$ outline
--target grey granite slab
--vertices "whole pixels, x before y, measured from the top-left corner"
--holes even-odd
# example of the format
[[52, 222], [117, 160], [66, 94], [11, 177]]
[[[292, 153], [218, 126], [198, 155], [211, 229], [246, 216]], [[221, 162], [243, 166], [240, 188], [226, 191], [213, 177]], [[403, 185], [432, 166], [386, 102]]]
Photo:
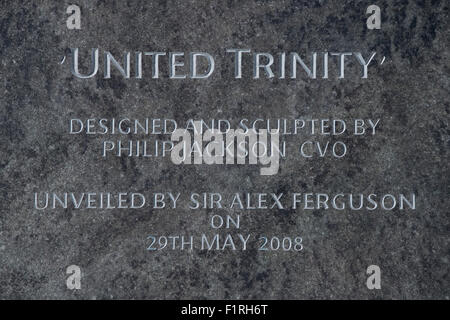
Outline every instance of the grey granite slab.
[[[81, 30], [69, 30], [66, 25], [68, 1], [2, 1], [0, 13], [0, 211], [0, 299], [449, 299], [449, 1], [377, 1], [382, 17], [381, 30], [367, 30], [365, 10], [373, 1], [182, 1], [75, 1], [81, 8]], [[68, 129], [70, 118], [168, 118], [183, 122], [187, 119], [298, 118], [382, 119], [376, 135], [369, 137], [344, 136], [350, 151], [344, 159], [304, 159], [291, 152], [275, 176], [262, 176], [254, 166], [176, 166], [166, 158], [101, 157], [99, 151], [103, 136], [69, 135]], [[416, 209], [384, 211], [290, 210], [188, 210], [186, 197], [176, 209], [94, 210], [72, 208], [40, 211], [34, 208], [35, 192], [138, 192], [148, 194], [155, 192], [219, 192], [226, 194], [251, 192], [399, 193], [416, 194]], [[85, 53], [91, 48], [110, 51], [119, 56], [125, 51], [207, 51], [216, 57], [216, 72], [206, 81], [159, 79], [125, 79], [115, 72], [110, 80], [99, 76], [85, 80], [73, 78], [67, 61], [60, 63], [76, 46]], [[369, 79], [361, 79], [351, 68], [347, 79], [271, 79], [233, 78], [230, 55], [225, 53], [225, 48], [247, 48], [263, 52], [377, 52], [376, 60], [384, 56], [386, 61], [369, 70]], [[300, 252], [222, 251], [147, 251], [147, 235], [212, 234], [208, 219], [215, 213], [241, 214], [243, 234], [303, 236], [304, 250]], [[66, 268], [70, 265], [82, 268], [81, 290], [68, 290]], [[381, 290], [369, 290], [366, 285], [368, 265], [381, 267]], [[291, 147], [310, 137], [288, 137]]]

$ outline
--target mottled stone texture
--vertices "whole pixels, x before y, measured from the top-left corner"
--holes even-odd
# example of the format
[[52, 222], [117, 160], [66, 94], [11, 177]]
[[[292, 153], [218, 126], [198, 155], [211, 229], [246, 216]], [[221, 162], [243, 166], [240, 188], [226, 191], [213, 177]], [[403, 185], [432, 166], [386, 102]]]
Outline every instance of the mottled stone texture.
[[[1, 1], [0, 20], [1, 86], [0, 151], [0, 298], [38, 299], [145, 299], [306, 299], [323, 298], [400, 299], [449, 298], [449, 15], [448, 1], [315, 1], [311, 0], [247, 1], [100, 1], [75, 1], [82, 9], [82, 31], [67, 30], [65, 9], [72, 1], [38, 1]], [[67, 134], [70, 117], [126, 117], [172, 118], [182, 122], [187, 119], [293, 118], [381, 118], [378, 134], [370, 138], [344, 137], [352, 151], [342, 160], [325, 159], [305, 160], [291, 153], [276, 176], [261, 177], [257, 168], [249, 166], [174, 166], [168, 159], [100, 158], [98, 149], [101, 138]], [[243, 233], [303, 235], [305, 247], [303, 253], [219, 252], [145, 251], [147, 234], [188, 234], [211, 233], [208, 222], [213, 210], [188, 211], [184, 204], [177, 210], [57, 210], [42, 212], [33, 209], [33, 192], [117, 192], [190, 191], [249, 192], [311, 192], [416, 193], [418, 210], [361, 212], [271, 210], [242, 213]], [[86, 50], [95, 46], [119, 54], [125, 51], [205, 51], [213, 53], [218, 63], [215, 75], [206, 81], [154, 79], [125, 80], [116, 74], [112, 79], [78, 80], [71, 75], [67, 62], [58, 64], [71, 46]], [[344, 80], [272, 80], [232, 79], [231, 58], [223, 50], [235, 47], [271, 52], [352, 51], [375, 52], [387, 58], [385, 64], [370, 69], [367, 81], [351, 74]], [[375, 2], [382, 10], [382, 30], [367, 30], [365, 9]], [[382, 290], [366, 289], [366, 267], [372, 263], [382, 267]], [[67, 290], [65, 268], [72, 264], [82, 267], [82, 290]], [[219, 213], [239, 213], [237, 209]]]

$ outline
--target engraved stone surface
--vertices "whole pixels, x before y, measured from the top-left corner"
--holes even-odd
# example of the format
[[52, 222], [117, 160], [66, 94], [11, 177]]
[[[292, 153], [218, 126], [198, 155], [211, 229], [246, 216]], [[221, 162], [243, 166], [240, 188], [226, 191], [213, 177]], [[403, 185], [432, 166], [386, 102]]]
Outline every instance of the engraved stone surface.
[[[372, 1], [283, 0], [279, 1], [75, 1], [81, 8], [81, 30], [68, 30], [66, 9], [73, 1], [2, 1], [0, 15], [1, 84], [0, 89], [0, 299], [30, 299], [325, 299], [400, 299], [449, 298], [449, 36], [448, 1], [377, 1], [382, 18], [381, 29], [367, 30], [366, 9]], [[290, 152], [275, 176], [260, 176], [259, 167], [240, 165], [174, 165], [169, 158], [101, 157], [102, 135], [68, 134], [71, 118], [87, 119], [92, 118], [165, 118], [183, 122], [189, 119], [381, 119], [375, 136], [340, 136], [350, 150], [343, 159], [323, 158], [306, 159], [297, 155], [298, 144], [305, 140], [336, 142], [336, 138], [302, 135], [287, 137]], [[219, 192], [225, 195], [253, 193], [296, 193], [416, 194], [416, 210], [287, 210], [188, 209], [188, 195], [193, 192]], [[216, 57], [216, 71], [206, 80], [155, 78], [125, 79], [115, 70], [110, 78], [76, 79], [69, 70], [70, 48], [80, 48], [80, 63], [86, 72], [90, 48], [110, 51], [119, 58], [127, 51], [208, 52]], [[376, 65], [370, 67], [368, 80], [350, 67], [346, 79], [336, 79], [336, 69], [329, 79], [310, 79], [305, 76], [294, 79], [251, 79], [251, 59], [244, 59], [245, 77], [236, 80], [233, 75], [233, 56], [225, 52], [226, 48], [247, 48], [257, 52], [364, 52], [377, 52]], [[149, 235], [190, 235], [211, 234], [210, 217], [214, 214], [241, 214], [241, 230], [219, 232], [237, 234], [302, 236], [304, 248], [301, 252], [242, 250], [147, 251]], [[93, 192], [130, 193], [179, 192], [184, 194], [175, 209], [77, 209], [35, 210], [34, 194], [44, 192]], [[73, 265], [81, 267], [81, 289], [71, 290], [66, 286], [66, 267]], [[381, 268], [381, 290], [368, 290], [366, 268], [372, 264]]]

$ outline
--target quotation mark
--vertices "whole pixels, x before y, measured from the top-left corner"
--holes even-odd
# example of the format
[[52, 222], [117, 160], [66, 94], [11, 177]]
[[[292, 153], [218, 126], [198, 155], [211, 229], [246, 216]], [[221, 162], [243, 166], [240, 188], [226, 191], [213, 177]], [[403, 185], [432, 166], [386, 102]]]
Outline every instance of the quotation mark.
[[[66, 13], [70, 15], [67, 19], [66, 21], [66, 25], [69, 30], [80, 30], [81, 28], [81, 11], [80, 6], [72, 4], [74, 5], [69, 5], [66, 10]], [[59, 63], [62, 65], [65, 61], [67, 56], [63, 56], [63, 57]]]

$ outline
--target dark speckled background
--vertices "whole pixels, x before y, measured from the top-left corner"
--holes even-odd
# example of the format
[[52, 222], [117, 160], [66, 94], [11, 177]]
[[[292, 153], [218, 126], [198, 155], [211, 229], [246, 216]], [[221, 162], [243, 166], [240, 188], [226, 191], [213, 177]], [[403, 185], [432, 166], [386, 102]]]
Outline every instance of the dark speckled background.
[[[320, 298], [449, 299], [449, 10], [448, 1], [293, 1], [75, 1], [82, 9], [82, 31], [68, 30], [65, 25], [67, 1], [4, 1], [0, 1], [0, 140], [0, 298], [88, 299], [133, 298], [166, 299], [194, 298], [198, 299], [301, 299]], [[151, 160], [98, 157], [99, 137], [68, 135], [69, 118], [120, 117], [166, 117], [182, 121], [191, 118], [203, 119], [278, 118], [381, 118], [378, 134], [370, 138], [345, 137], [351, 151], [343, 161], [327, 159], [309, 161], [293, 156], [282, 162], [279, 174], [269, 177], [261, 176], [254, 166], [175, 166], [167, 159]], [[211, 231], [207, 223], [212, 211], [166, 210], [59, 210], [40, 212], [33, 209], [33, 192], [115, 192], [190, 191], [253, 192], [313, 192], [416, 193], [417, 211], [338, 212], [334, 211], [262, 211], [243, 213], [243, 231], [258, 234], [302, 234], [305, 246], [303, 253], [213, 252], [145, 251], [147, 234], [197, 234]], [[58, 64], [69, 47], [92, 48], [114, 51], [206, 51], [215, 55], [218, 69], [208, 81], [139, 80], [105, 79], [78, 80], [72, 77], [67, 64]], [[230, 57], [223, 50], [235, 47], [272, 52], [350, 51], [375, 52], [387, 58], [385, 64], [370, 69], [367, 81], [350, 74], [344, 81], [330, 80], [233, 80]], [[371, 3], [382, 7], [382, 30], [367, 30], [365, 10]], [[83, 273], [81, 290], [71, 291], [66, 288], [66, 266], [78, 264]], [[366, 267], [372, 263], [382, 267], [382, 290], [370, 290], [366, 286]]]

